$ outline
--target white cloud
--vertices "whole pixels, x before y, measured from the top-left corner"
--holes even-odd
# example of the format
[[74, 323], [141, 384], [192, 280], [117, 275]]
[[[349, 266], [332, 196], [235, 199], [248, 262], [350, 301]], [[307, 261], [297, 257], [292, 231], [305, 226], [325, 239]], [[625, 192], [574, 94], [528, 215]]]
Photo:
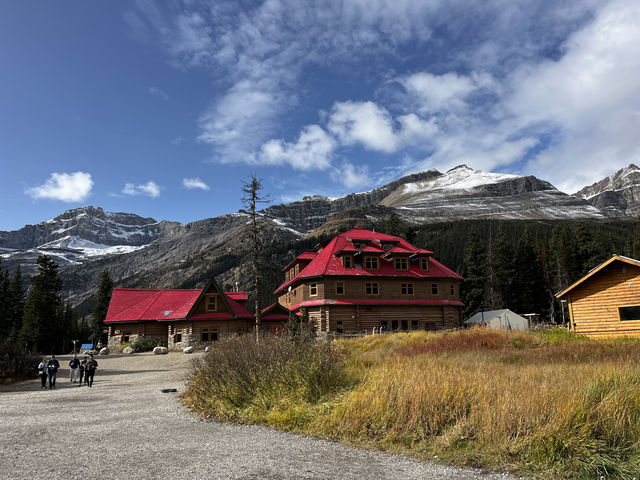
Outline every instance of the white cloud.
[[640, 59], [640, 4], [636, 2], [615, 1], [607, 4], [590, 24], [567, 40], [564, 55], [558, 60], [521, 68], [513, 75], [514, 93], [505, 103], [517, 117], [520, 125], [544, 124], [559, 130], [558, 141], [542, 152], [527, 167], [537, 175], [550, 177], [555, 184], [567, 191], [574, 191], [611, 173], [616, 169], [640, 159], [640, 145], [638, 133], [640, 129]]
[[361, 144], [366, 149], [388, 153], [396, 151], [399, 141], [393, 131], [392, 118], [387, 110], [370, 101], [364, 102], [355, 102], [347, 101], [334, 104], [328, 122], [328, 129], [345, 145]]
[[322, 170], [328, 168], [331, 162], [331, 157], [336, 145], [335, 141], [319, 125], [308, 125], [303, 129], [295, 143], [288, 143], [281, 140], [271, 140], [262, 145], [259, 156], [260, 163], [271, 165], [280, 165], [287, 164], [298, 170], [313, 170], [317, 169]]
[[464, 98], [476, 89], [477, 85], [473, 78], [469, 76], [459, 75], [455, 73], [448, 73], [441, 75], [436, 75], [426, 72], [420, 72], [400, 79], [400, 83], [405, 87], [409, 94], [417, 98], [421, 104], [420, 109], [424, 111], [435, 111], [446, 109], [458, 108], [464, 105]]
[[66, 202], [77, 202], [82, 201], [88, 197], [94, 184], [91, 174], [79, 171], [72, 173], [52, 173], [44, 184], [27, 190], [26, 193], [36, 199], [49, 199], [58, 200]]
[[153, 96], [157, 96], [163, 99], [164, 100], [169, 100], [169, 95], [165, 92], [159, 88], [154, 86], [150, 86], [148, 89], [149, 94]]
[[143, 184], [136, 185], [132, 183], [126, 183], [122, 191], [123, 194], [131, 196], [142, 195], [148, 196], [152, 198], [156, 198], [160, 196], [161, 187], [157, 185], [154, 181], [148, 181], [147, 183]]
[[185, 188], [190, 189], [199, 189], [207, 191], [211, 188], [203, 181], [197, 177], [195, 178], [183, 178], [182, 183]]
[[357, 166], [348, 162], [344, 162], [335, 168], [331, 173], [334, 180], [341, 183], [349, 189], [357, 189], [371, 184], [372, 180], [369, 174], [369, 169], [367, 165]]

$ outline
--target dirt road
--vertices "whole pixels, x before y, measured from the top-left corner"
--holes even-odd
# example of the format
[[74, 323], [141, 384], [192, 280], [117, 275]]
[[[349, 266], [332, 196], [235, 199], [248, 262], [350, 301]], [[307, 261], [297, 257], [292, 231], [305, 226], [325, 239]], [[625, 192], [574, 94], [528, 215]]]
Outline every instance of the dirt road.
[[179, 352], [163, 356], [145, 355], [98, 357], [99, 366], [92, 389], [68, 383], [67, 357], [60, 357], [61, 369], [56, 390], [40, 390], [39, 379], [0, 388], [0, 479], [73, 479], [77, 478], [158, 479], [413, 479], [511, 479], [515, 477], [417, 462], [405, 457], [355, 449], [339, 444], [292, 435], [266, 428], [203, 421], [189, 414], [178, 402], [176, 393], [160, 393], [162, 388], [184, 389], [184, 374], [190, 358]]

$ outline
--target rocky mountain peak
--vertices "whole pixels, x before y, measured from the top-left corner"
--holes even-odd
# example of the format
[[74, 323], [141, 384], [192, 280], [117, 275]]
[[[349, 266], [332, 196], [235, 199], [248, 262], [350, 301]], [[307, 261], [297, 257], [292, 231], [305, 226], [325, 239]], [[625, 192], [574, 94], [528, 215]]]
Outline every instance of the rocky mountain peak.
[[640, 168], [634, 164], [630, 165], [599, 181], [578, 191], [575, 195], [585, 199], [591, 204], [604, 211], [609, 215], [614, 216], [630, 215], [637, 216], [640, 212]]
[[583, 198], [588, 199], [609, 191], [613, 192], [625, 189], [635, 185], [640, 185], [640, 168], [633, 164], [631, 164], [626, 167], [619, 170], [613, 174], [589, 186], [585, 187], [575, 194]]

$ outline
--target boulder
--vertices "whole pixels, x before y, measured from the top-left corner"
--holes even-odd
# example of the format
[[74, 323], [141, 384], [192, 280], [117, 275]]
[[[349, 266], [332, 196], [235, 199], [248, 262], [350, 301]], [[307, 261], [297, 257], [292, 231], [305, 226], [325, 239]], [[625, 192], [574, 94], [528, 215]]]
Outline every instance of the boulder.
[[127, 354], [132, 354], [134, 353], [134, 349], [132, 347], [128, 346], [124, 349], [123, 349], [122, 353]]
[[167, 354], [168, 352], [168, 348], [166, 347], [158, 346], [153, 349], [153, 353], [156, 354]]
[[100, 355], [107, 355], [111, 352], [110, 351], [108, 347], [104, 347], [100, 349], [99, 354]]
[[192, 346], [188, 346], [183, 349], [183, 353], [187, 354], [192, 353], [193, 353], [194, 349], [194, 347]]

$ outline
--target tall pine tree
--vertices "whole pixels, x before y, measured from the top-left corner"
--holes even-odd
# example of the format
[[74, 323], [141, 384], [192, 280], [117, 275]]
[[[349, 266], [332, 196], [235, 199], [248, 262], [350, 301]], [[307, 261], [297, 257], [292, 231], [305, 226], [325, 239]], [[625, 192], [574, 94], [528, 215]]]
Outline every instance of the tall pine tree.
[[57, 275], [58, 265], [48, 256], [42, 255], [37, 258], [39, 273], [32, 278], [30, 291], [26, 301], [22, 323], [18, 336], [18, 342], [22, 347], [43, 352], [51, 352], [55, 350], [58, 334], [56, 330], [59, 324], [60, 307], [62, 303], [60, 293], [62, 285]]
[[485, 295], [486, 276], [487, 274], [486, 254], [484, 246], [476, 232], [472, 230], [467, 239], [465, 247], [463, 274], [464, 279], [461, 292], [462, 300], [465, 304], [464, 315], [468, 317], [484, 308], [483, 302]]
[[21, 328], [25, 302], [26, 291], [23, 282], [20, 265], [18, 265], [15, 270], [11, 281], [9, 285], [8, 294], [9, 305], [8, 312], [10, 325], [9, 336], [12, 341], [15, 341]]
[[9, 309], [10, 309], [9, 290], [9, 278], [8, 271], [2, 268], [2, 260], [0, 256], [0, 340], [7, 338], [11, 329], [11, 325]]
[[515, 259], [516, 272], [514, 286], [514, 307], [518, 313], [522, 314], [527, 313], [540, 313], [544, 310], [546, 299], [545, 286], [543, 272], [537, 255], [534, 241], [529, 230], [526, 230], [524, 234], [519, 240], [517, 245]]
[[106, 268], [102, 273], [101, 280], [97, 288], [96, 301], [92, 313], [92, 330], [94, 341], [96, 344], [102, 340], [102, 338], [104, 327], [104, 323], [109, 305], [111, 293], [114, 285]]
[[512, 308], [513, 304], [513, 286], [516, 274], [515, 261], [515, 253], [512, 241], [508, 237], [504, 228], [500, 224], [494, 244], [493, 253], [495, 284], [498, 299], [498, 303], [501, 308]]

